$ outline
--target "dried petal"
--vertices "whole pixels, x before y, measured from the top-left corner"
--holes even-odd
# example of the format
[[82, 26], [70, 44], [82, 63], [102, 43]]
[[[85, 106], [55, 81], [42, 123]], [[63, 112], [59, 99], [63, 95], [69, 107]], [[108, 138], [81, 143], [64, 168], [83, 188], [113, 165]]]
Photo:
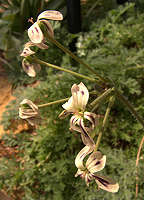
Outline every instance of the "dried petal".
[[25, 57], [35, 54], [34, 50], [33, 52], [29, 47], [24, 47], [24, 48], [21, 54], [19, 55]]
[[34, 68], [34, 65], [29, 63], [27, 60], [23, 59], [22, 64], [23, 70], [31, 77], [35, 77], [36, 76], [36, 72]]

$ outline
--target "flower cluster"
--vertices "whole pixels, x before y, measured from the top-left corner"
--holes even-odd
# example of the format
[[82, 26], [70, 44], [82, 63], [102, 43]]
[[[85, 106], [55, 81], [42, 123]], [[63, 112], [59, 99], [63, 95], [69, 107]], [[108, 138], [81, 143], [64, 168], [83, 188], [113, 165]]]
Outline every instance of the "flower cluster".
[[[82, 140], [85, 146], [77, 155], [75, 160], [75, 164], [78, 169], [76, 175], [75, 173], [75, 177], [80, 176], [83, 180], [84, 178], [87, 185], [88, 186], [91, 181], [95, 180], [98, 186], [98, 188], [114, 193], [118, 191], [119, 189], [119, 185], [109, 178], [96, 174], [100, 171], [105, 167], [106, 160], [106, 156], [101, 153], [102, 152], [96, 151], [95, 153], [95, 145], [94, 141], [90, 135], [91, 132], [95, 127], [98, 123], [98, 119], [99, 117], [94, 113], [89, 112], [85, 111], [88, 101], [89, 97], [89, 93], [87, 88], [82, 82], [78, 85], [74, 84], [71, 89], [72, 95], [66, 103], [61, 106], [65, 109], [59, 116], [59, 117], [63, 119], [64, 118], [71, 114], [72, 114], [72, 116], [70, 120], [70, 130], [78, 131], [81, 135]], [[31, 125], [34, 125], [33, 120], [34, 122], [34, 118], [38, 116], [38, 107], [29, 100], [26, 99], [21, 102], [19, 111], [19, 115], [22, 119], [26, 119]], [[89, 154], [91, 154], [84, 165], [83, 162], [84, 158]], [[83, 120], [88, 120], [89, 124], [90, 125], [85, 125], [85, 121]]]
[[42, 23], [46, 29], [47, 33], [52, 37], [54, 37], [54, 34], [53, 29], [49, 21], [47, 20], [62, 20], [63, 18], [62, 14], [58, 11], [51, 10], [47, 10], [47, 11], [42, 12], [38, 17], [36, 22], [28, 29], [28, 34], [30, 41], [26, 43], [22, 52], [20, 55], [20, 56], [24, 57], [22, 64], [23, 69], [30, 77], [34, 77], [36, 76], [36, 72], [39, 72], [41, 68], [39, 64], [31, 63], [30, 62], [28, 59], [28, 57], [34, 54], [36, 53], [29, 48], [32, 46], [36, 46], [40, 48], [41, 49], [46, 49], [49, 47], [44, 43], [46, 42], [45, 39], [44, 35], [40, 27], [41, 27]]
[[[89, 93], [87, 88], [82, 82], [79, 84], [74, 84], [71, 89], [72, 95], [67, 102], [61, 106], [65, 109], [58, 117], [62, 119], [72, 114], [70, 121], [70, 131], [77, 131], [81, 136], [82, 141], [85, 146], [77, 155], [75, 160], [75, 164], [78, 170], [74, 177], [80, 176], [83, 180], [84, 178], [88, 187], [89, 183], [93, 180], [98, 184], [98, 188], [114, 193], [119, 190], [119, 185], [109, 178], [96, 174], [100, 171], [105, 167], [106, 160], [106, 156], [99, 151], [98, 152], [94, 141], [90, 134], [92, 133], [99, 122], [99, 115], [91, 112], [86, 111], [86, 107], [89, 99]], [[38, 16], [37, 20], [28, 30], [28, 34], [30, 41], [26, 43], [23, 51], [21, 54], [24, 58], [22, 62], [23, 69], [28, 75], [32, 77], [36, 76], [36, 71], [39, 71], [41, 68], [38, 63], [32, 63], [29, 57], [36, 53], [29, 48], [32, 46], [36, 46], [42, 49], [46, 49], [49, 47], [45, 43], [45, 31], [43, 31], [43, 25], [46, 30], [47, 34], [52, 38], [54, 37], [54, 33], [51, 25], [48, 20], [62, 20], [63, 18], [62, 14], [57, 11], [44, 11]], [[38, 119], [40, 119], [38, 111], [38, 107], [41, 106], [36, 106], [33, 102], [25, 98], [20, 104], [19, 113], [20, 118], [27, 120], [33, 127], [36, 124]], [[89, 155], [89, 157], [84, 165], [84, 158]]]

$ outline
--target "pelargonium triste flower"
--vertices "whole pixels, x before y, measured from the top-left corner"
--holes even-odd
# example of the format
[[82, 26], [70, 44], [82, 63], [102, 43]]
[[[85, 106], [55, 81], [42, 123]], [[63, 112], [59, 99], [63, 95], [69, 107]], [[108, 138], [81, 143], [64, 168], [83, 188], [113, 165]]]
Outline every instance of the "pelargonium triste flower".
[[35, 77], [36, 76], [36, 72], [38, 72], [42, 69], [41, 68], [40, 64], [34, 63], [30, 63], [28, 60], [24, 59], [23, 58], [22, 64], [23, 70], [31, 77]]
[[[92, 139], [88, 134], [89, 131], [87, 130], [91, 130], [92, 131], [97, 124], [98, 122], [98, 116], [95, 114], [90, 112], [86, 112], [85, 109], [89, 98], [89, 94], [88, 90], [85, 85], [81, 82], [79, 85], [75, 84], [73, 85], [71, 89], [72, 95], [68, 101], [64, 104], [62, 106], [65, 110], [59, 116], [60, 118], [64, 118], [66, 116], [70, 114], [73, 114], [70, 121], [70, 129], [77, 130], [75, 131], [81, 132], [83, 141], [85, 145], [88, 145], [88, 141], [89, 143], [94, 145], [94, 143]], [[84, 119], [88, 120], [91, 124], [90, 126], [86, 127], [84, 123]], [[84, 141], [85, 139], [85, 143]]]
[[[76, 157], [75, 162], [75, 164], [78, 169], [77, 174], [76, 172], [75, 177], [80, 176], [83, 180], [84, 178], [87, 185], [88, 187], [89, 185], [89, 183], [93, 180], [95, 180], [98, 186], [98, 188], [114, 193], [118, 191], [119, 189], [119, 184], [114, 182], [114, 181], [109, 178], [96, 174], [100, 171], [105, 167], [106, 160], [106, 156], [101, 154], [99, 151], [91, 153], [92, 152], [92, 150], [89, 146], [85, 146], [78, 154]], [[91, 154], [84, 165], [83, 162], [84, 159], [90, 152]]]
[[47, 11], [42, 12], [38, 17], [36, 22], [28, 29], [28, 35], [30, 39], [32, 42], [32, 43], [36, 44], [40, 44], [44, 42], [44, 35], [39, 25], [41, 24], [39, 23], [43, 23], [45, 26], [47, 31], [52, 38], [54, 35], [52, 27], [48, 20], [62, 20], [63, 18], [62, 14], [58, 11], [51, 10], [47, 10]]
[[24, 119], [28, 121], [32, 126], [36, 124], [34, 123], [37, 122], [40, 118], [38, 112], [38, 108], [31, 100], [25, 99], [20, 103], [19, 112], [19, 117], [22, 119]]

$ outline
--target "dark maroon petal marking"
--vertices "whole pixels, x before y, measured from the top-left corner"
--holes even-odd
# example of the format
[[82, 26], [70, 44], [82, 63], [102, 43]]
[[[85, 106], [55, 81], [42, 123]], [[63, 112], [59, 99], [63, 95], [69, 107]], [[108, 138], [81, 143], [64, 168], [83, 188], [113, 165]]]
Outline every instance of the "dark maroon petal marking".
[[37, 28], [36, 26], [35, 28], [36, 32], [40, 33], [39, 32]]
[[93, 175], [94, 178], [97, 179], [100, 183], [106, 187], [108, 187], [108, 186], [110, 183], [106, 180], [100, 177]]
[[81, 91], [81, 94], [84, 95], [84, 91]]
[[97, 161], [95, 165], [97, 165], [101, 163], [99, 160], [98, 163]]
[[79, 157], [81, 158], [86, 154], [84, 153]]

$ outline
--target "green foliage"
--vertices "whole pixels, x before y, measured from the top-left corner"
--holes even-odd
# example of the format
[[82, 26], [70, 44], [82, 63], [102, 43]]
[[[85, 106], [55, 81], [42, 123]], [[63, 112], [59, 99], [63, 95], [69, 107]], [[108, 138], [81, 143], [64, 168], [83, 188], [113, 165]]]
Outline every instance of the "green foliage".
[[[97, 191], [97, 186], [93, 181], [88, 188], [80, 178], [73, 178], [76, 172], [76, 168], [74, 164], [74, 159], [83, 146], [80, 139], [80, 135], [69, 131], [69, 118], [62, 120], [58, 119], [58, 115], [62, 110], [61, 105], [54, 105], [50, 107], [41, 108], [40, 111], [42, 119], [42, 124], [35, 130], [31, 128], [27, 132], [23, 132], [17, 135], [10, 134], [4, 136], [5, 145], [11, 148], [16, 147], [18, 150], [17, 157], [13, 156], [12, 159], [2, 158], [0, 161], [0, 188], [4, 188], [18, 199], [16, 195], [17, 190], [20, 194], [22, 200], [61, 200], [65, 199], [80, 200], [96, 200], [100, 199], [107, 200], [111, 199], [115, 200], [119, 199], [124, 200], [135, 199], [136, 172], [135, 163], [137, 151], [143, 132], [141, 125], [137, 122], [125, 107], [121, 103], [119, 99], [117, 98], [110, 115], [109, 125], [103, 136], [100, 146], [100, 150], [107, 156], [106, 168], [101, 173], [113, 178], [119, 182], [120, 188], [119, 193], [113, 194], [101, 190]], [[98, 19], [90, 24], [88, 32], [78, 34], [77, 51], [78, 56], [91, 65], [99, 73], [110, 78], [114, 83], [133, 104], [138, 112], [143, 116], [144, 112], [143, 103], [144, 103], [143, 90], [143, 66], [144, 58], [143, 54], [144, 14], [140, 12], [134, 4], [126, 4], [108, 12], [104, 19]], [[87, 85], [90, 91], [97, 87], [88, 83], [90, 82], [75, 78], [70, 75], [42, 67], [43, 69], [39, 77], [31, 80], [36, 81], [40, 78], [40, 82], [36, 88], [32, 87], [20, 87], [14, 92], [17, 99], [10, 104], [6, 113], [4, 113], [2, 123], [7, 131], [11, 128], [11, 120], [18, 120], [18, 104], [25, 98], [30, 99], [37, 104], [42, 104], [70, 96], [70, 89], [73, 84], [82, 81]], [[88, 71], [81, 66], [70, 59], [67, 55], [63, 55], [60, 50], [50, 44], [50, 48], [45, 52], [40, 53], [40, 57], [46, 61], [83, 73], [88, 75]], [[143, 198], [143, 165], [141, 161], [143, 158], [142, 156], [138, 166], [139, 186], [138, 200]], [[56, 39], [67, 45], [71, 41], [73, 36], [68, 35], [64, 38], [66, 31], [64, 28], [59, 31], [56, 28]], [[101, 105], [96, 111], [103, 116], [106, 105]], [[92, 96], [90, 100], [95, 97]], [[141, 153], [144, 153], [143, 149]]]

